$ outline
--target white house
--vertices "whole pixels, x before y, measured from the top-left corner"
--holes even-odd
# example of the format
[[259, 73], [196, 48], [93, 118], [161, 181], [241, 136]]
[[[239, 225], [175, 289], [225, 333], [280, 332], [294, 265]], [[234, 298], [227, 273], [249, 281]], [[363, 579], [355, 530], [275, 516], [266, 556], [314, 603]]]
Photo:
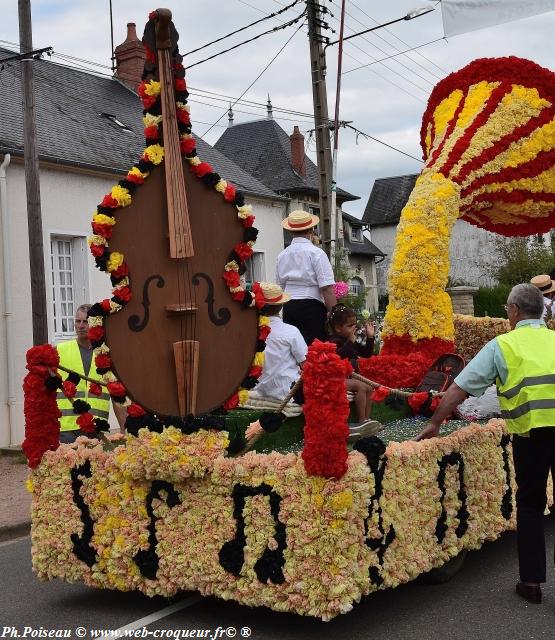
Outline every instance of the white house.
[[[73, 316], [78, 304], [98, 301], [110, 294], [111, 288], [108, 276], [96, 270], [87, 245], [92, 216], [96, 206], [141, 155], [144, 147], [142, 108], [139, 98], [125, 83], [135, 87], [141, 78], [143, 49], [135, 34], [134, 25], [129, 25], [128, 39], [115, 52], [119, 55], [117, 77], [107, 78], [41, 60], [34, 61], [44, 254], [47, 298], [49, 341], [55, 342], [74, 337]], [[22, 382], [25, 374], [25, 353], [32, 344], [31, 298], [23, 145], [23, 122], [21, 108], [21, 62], [9, 62], [3, 70], [0, 91], [3, 107], [0, 123], [0, 187], [1, 191], [0, 298], [0, 447], [20, 445], [24, 437]], [[198, 155], [213, 166], [217, 172], [244, 192], [248, 203], [252, 204], [259, 233], [255, 256], [246, 279], [272, 278], [276, 257], [283, 247], [281, 221], [285, 214], [287, 199], [274, 192], [202, 140], [197, 138]], [[0, 50], [0, 58], [13, 53]]]

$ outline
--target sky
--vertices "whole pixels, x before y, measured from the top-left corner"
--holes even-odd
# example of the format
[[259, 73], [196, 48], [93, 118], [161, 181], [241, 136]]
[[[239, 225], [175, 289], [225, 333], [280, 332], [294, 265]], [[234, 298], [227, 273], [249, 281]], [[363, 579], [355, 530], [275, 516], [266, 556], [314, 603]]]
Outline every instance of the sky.
[[[444, 39], [440, 3], [423, 0], [346, 0], [345, 36], [403, 17], [416, 7], [436, 7], [432, 13], [376, 30], [345, 43], [340, 98], [340, 120], [351, 121], [351, 126], [395, 148], [391, 148], [342, 127], [339, 132], [338, 185], [361, 199], [344, 205], [345, 212], [361, 218], [375, 179], [418, 172], [421, 168], [419, 138], [421, 119], [429, 96], [436, 82], [477, 58], [513, 55], [527, 58], [555, 70], [555, 11]], [[248, 89], [243, 98], [259, 105], [236, 103], [233, 120], [237, 123], [266, 117], [265, 103], [270, 94], [276, 120], [289, 135], [296, 124], [304, 135], [307, 152], [315, 161], [312, 113], [312, 93], [306, 21], [265, 36], [188, 70], [187, 75], [194, 132], [213, 145], [226, 127], [228, 102], [237, 99]], [[110, 74], [110, 29], [109, 0], [32, 0], [33, 48], [52, 46], [56, 54], [67, 55], [107, 66], [95, 68], [101, 73]], [[294, 0], [211, 0], [168, 2], [180, 37], [179, 48], [183, 54], [282, 9]], [[185, 58], [185, 67], [301, 15], [305, 3], [301, 1], [285, 12]], [[126, 23], [135, 21], [140, 38], [149, 12], [156, 6], [150, 0], [112, 0], [115, 47], [126, 39]], [[0, 0], [0, 45], [18, 42], [18, 0]], [[338, 46], [331, 46], [326, 49], [328, 106], [331, 117], [335, 110]], [[334, 41], [339, 35], [340, 0], [320, 0], [333, 15], [324, 16], [332, 30], [324, 32]], [[439, 41], [382, 62], [374, 62], [435, 40]], [[276, 59], [249, 89], [251, 84], [282, 48]], [[282, 114], [279, 109], [293, 110], [307, 115]], [[67, 63], [67, 59], [56, 56], [52, 60]]]

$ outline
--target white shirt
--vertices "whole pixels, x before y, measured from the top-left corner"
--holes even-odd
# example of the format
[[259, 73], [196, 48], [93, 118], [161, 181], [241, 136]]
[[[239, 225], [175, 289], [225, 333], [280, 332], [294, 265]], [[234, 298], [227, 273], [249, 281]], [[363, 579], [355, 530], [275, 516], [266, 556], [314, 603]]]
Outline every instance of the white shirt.
[[555, 301], [552, 300], [546, 296], [543, 296], [544, 304], [544, 311], [542, 317], [543, 321], [544, 319], [545, 321], [548, 314], [548, 310], [552, 311], [551, 312], [551, 317], [555, 317]]
[[324, 302], [320, 288], [331, 285], [335, 282], [333, 271], [328, 258], [322, 249], [313, 245], [309, 238], [295, 237], [290, 245], [278, 255], [276, 266], [276, 281], [292, 299], [314, 299]]
[[286, 323], [278, 316], [270, 316], [269, 321], [271, 330], [266, 342], [264, 366], [258, 383], [255, 388], [256, 392], [261, 395], [279, 400], [283, 400], [289, 392], [292, 384], [297, 380], [300, 374], [299, 365], [305, 360], [307, 352], [307, 346], [299, 330], [295, 327]]

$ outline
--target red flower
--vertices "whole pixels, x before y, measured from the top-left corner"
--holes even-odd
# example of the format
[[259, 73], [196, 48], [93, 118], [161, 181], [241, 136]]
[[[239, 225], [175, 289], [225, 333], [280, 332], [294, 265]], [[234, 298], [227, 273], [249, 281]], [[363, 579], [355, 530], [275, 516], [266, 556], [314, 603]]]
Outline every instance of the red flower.
[[106, 247], [103, 245], [91, 244], [90, 246], [90, 250], [93, 256], [96, 257], [102, 257], [106, 251]]
[[186, 83], [184, 79], [182, 78], [176, 78], [174, 82], [174, 86], [176, 91], [178, 92], [182, 92], [186, 91]]
[[228, 287], [232, 288], [240, 286], [240, 277], [237, 271], [231, 270], [233, 271], [224, 271], [223, 277]]
[[100, 205], [100, 206], [112, 208], [117, 208], [120, 206], [115, 198], [113, 198], [111, 194], [106, 194], [103, 199]]
[[95, 429], [94, 417], [92, 413], [87, 412], [78, 416], [76, 422], [79, 426], [82, 431], [86, 433], [94, 433]]
[[194, 138], [180, 138], [180, 148], [182, 153], [186, 154], [190, 154], [195, 150], [196, 146], [196, 142]]
[[258, 366], [252, 366], [249, 371], [248, 376], [256, 378], [260, 377], [260, 376], [262, 372], [262, 367]]
[[111, 237], [113, 230], [113, 225], [103, 224], [93, 222], [91, 226], [92, 226], [93, 233], [101, 236], [107, 239]]
[[209, 164], [205, 162], [201, 162], [200, 164], [195, 166], [190, 166], [193, 172], [197, 177], [202, 178], [203, 176], [213, 172], [213, 168]]
[[412, 394], [408, 397], [408, 403], [411, 408], [415, 414], [418, 414], [423, 403], [427, 400], [428, 396], [427, 390], [422, 392], [416, 392]]
[[259, 283], [255, 282], [252, 286], [251, 292], [253, 295], [255, 300], [255, 304], [256, 308], [261, 309], [265, 304], [265, 300], [264, 295]]
[[89, 386], [89, 393], [95, 396], [99, 397], [102, 393], [102, 388], [100, 384], [94, 383], [90, 383]]
[[240, 302], [241, 302], [244, 300], [245, 296], [245, 291], [243, 290], [241, 291], [239, 291], [232, 293], [232, 297], [235, 301]]
[[100, 304], [101, 304], [102, 309], [106, 312], [109, 312], [111, 308], [110, 300], [108, 299], [103, 299]]
[[126, 180], [132, 183], [139, 185], [143, 184], [144, 180], [145, 179], [141, 176], [134, 173], [129, 172], [126, 177]]
[[377, 402], [381, 402], [387, 398], [390, 392], [389, 388], [382, 386], [374, 389], [370, 397], [371, 400]]
[[97, 368], [104, 368], [108, 369], [111, 368], [112, 364], [110, 356], [106, 354], [102, 353], [99, 353], [95, 358], [95, 364]]
[[153, 125], [149, 126], [144, 128], [144, 134], [145, 138], [150, 139], [158, 140], [159, 136], [159, 131], [157, 126]]
[[176, 113], [178, 122], [183, 123], [181, 124], [189, 125], [191, 121], [190, 120], [190, 116], [189, 112], [185, 109], [181, 108], [177, 108]]
[[252, 247], [246, 243], [238, 243], [234, 248], [235, 253], [238, 255], [241, 261], [244, 261], [251, 257], [253, 253]]
[[93, 327], [89, 327], [88, 334], [89, 340], [93, 341], [91, 342], [96, 342], [102, 340], [104, 336], [104, 331], [103, 327], [97, 326]]
[[259, 327], [258, 335], [258, 339], [264, 341], [266, 340], [271, 331], [271, 329], [269, 325], [264, 325]]
[[144, 416], [146, 412], [145, 411], [141, 406], [135, 403], [133, 403], [127, 407], [127, 414], [133, 417], [140, 417]]
[[113, 291], [113, 295], [126, 302], [130, 300], [132, 296], [132, 293], [129, 287], [125, 287], [119, 288], [115, 288]]
[[118, 382], [111, 382], [113, 383], [108, 383], [107, 388], [110, 395], [116, 397], [124, 397], [126, 394], [126, 389], [122, 383]]
[[124, 277], [128, 275], [129, 274], [129, 270], [127, 265], [124, 261], [117, 269], [112, 272], [112, 276], [115, 278], [119, 279]]
[[158, 15], [157, 10], [152, 10], [148, 15], [149, 20], [153, 20], [157, 19]]
[[253, 225], [255, 220], [255, 216], [251, 216], [253, 215], [249, 216], [246, 216], [248, 217], [242, 219], [242, 223], [244, 227], [249, 228]]
[[40, 366], [49, 367], [53, 369], [57, 369], [59, 362], [59, 355], [57, 350], [50, 344], [46, 344], [44, 345], [36, 346], [29, 349], [26, 354], [27, 364], [27, 369], [31, 370], [30, 367], [39, 365]]
[[239, 398], [238, 393], [234, 393], [223, 405], [224, 409], [229, 410], [235, 408], [239, 405]]
[[[147, 44], [143, 42], [143, 44], [145, 52], [145, 61], [149, 63], [154, 64], [156, 63], [156, 55], [150, 48]], [[151, 13], [155, 14], [155, 11]], [[149, 17], [150, 19], [150, 14]]]
[[236, 195], [236, 189], [234, 185], [230, 183], [228, 183], [223, 195], [226, 202], [234, 202]]
[[77, 390], [76, 384], [68, 380], [67, 380], [63, 382], [62, 386], [62, 390], [64, 394], [67, 398], [72, 398], [76, 396]]

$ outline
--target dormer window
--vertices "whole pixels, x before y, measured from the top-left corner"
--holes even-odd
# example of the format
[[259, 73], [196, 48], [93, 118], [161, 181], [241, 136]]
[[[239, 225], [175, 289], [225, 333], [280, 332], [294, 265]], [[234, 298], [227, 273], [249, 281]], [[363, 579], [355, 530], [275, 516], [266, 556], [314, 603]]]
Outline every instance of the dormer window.
[[116, 126], [123, 131], [127, 133], [133, 133], [133, 131], [122, 122], [118, 118], [112, 114], [106, 113], [100, 113], [99, 115], [103, 118], [108, 120]]
[[360, 227], [351, 226], [351, 231], [350, 233], [351, 241], [358, 242], [363, 242], [363, 235], [362, 228]]

